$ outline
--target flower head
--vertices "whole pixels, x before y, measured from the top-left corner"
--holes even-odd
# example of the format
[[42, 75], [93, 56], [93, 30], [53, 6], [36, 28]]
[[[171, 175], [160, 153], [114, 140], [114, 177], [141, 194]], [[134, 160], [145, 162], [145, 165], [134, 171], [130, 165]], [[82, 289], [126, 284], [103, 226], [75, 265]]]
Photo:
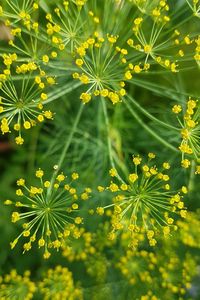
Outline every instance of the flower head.
[[[9, 64], [8, 72], [9, 71], [8, 75], [1, 76], [3, 74], [0, 74], [0, 128], [2, 134], [10, 133], [12, 129], [18, 133], [18, 135], [15, 140], [17, 144], [21, 145], [24, 141], [22, 134], [22, 130], [28, 130], [37, 124], [42, 122], [46, 119], [52, 119], [53, 115], [51, 111], [47, 111], [43, 110], [44, 102], [48, 97], [44, 87], [51, 85], [49, 82], [49, 77], [45, 75], [45, 72], [39, 71], [37, 65], [33, 61], [26, 64], [18, 65], [15, 70], [17, 74], [22, 74], [22, 81], [19, 82], [13, 81]], [[11, 60], [10, 64], [16, 59], [13, 54], [11, 55], [4, 55], [4, 64], [8, 64], [7, 60]], [[33, 75], [34, 79], [30, 79]], [[39, 75], [35, 72], [39, 72]]]
[[186, 219], [184, 220], [180, 220], [178, 221], [178, 225], [180, 229], [179, 231], [178, 238], [179, 239], [183, 242], [182, 243], [188, 246], [196, 248], [200, 248], [200, 221], [199, 210], [196, 211], [198, 212], [189, 212]]
[[[70, 53], [74, 53], [75, 49], [81, 44], [83, 40], [88, 38], [94, 28], [95, 24], [93, 16], [91, 17], [89, 13], [88, 14], [88, 9], [84, 9], [84, 6], [86, 6], [86, 0], [82, 1], [63, 1], [56, 7], [53, 12], [46, 15], [47, 22], [46, 27], [46, 32], [49, 38], [55, 47], [58, 46], [60, 50], [64, 50]], [[85, 22], [82, 21], [87, 18], [87, 26], [85, 26]]]
[[[175, 105], [172, 109], [172, 110], [176, 115], [177, 113], [177, 118], [181, 127], [180, 133], [182, 138], [181, 145], [180, 143], [179, 149], [182, 153], [182, 166], [186, 168], [189, 167], [190, 163], [189, 159], [184, 159], [185, 156], [188, 156], [188, 158], [194, 158], [198, 161], [200, 157], [200, 108], [198, 100], [194, 100], [190, 98], [189, 99], [186, 105], [186, 109], [185, 109], [180, 105]], [[182, 118], [178, 117], [179, 116], [182, 110], [183, 112]]]
[[78, 228], [77, 226], [71, 225], [69, 228], [69, 234], [71, 234], [71, 239], [67, 238], [63, 244], [62, 249], [62, 255], [67, 258], [70, 262], [73, 261], [86, 261], [88, 258], [96, 253], [96, 250], [93, 244], [94, 234], [90, 232], [88, 232], [83, 228]]
[[155, 155], [150, 152], [149, 158], [147, 163], [142, 163], [141, 159], [137, 156], [133, 158], [135, 169], [133, 173], [132, 171], [124, 181], [119, 175], [112, 179], [106, 190], [114, 194], [113, 203], [104, 207], [104, 209], [109, 207], [114, 209], [111, 215], [112, 234], [119, 230], [127, 230], [133, 238], [133, 246], [137, 245], [139, 241], [137, 235], [139, 233], [146, 234], [148, 240], [150, 245], [153, 246], [156, 244], [156, 236], [160, 233], [168, 235], [172, 229], [176, 229], [175, 222], [175, 216], [178, 215], [185, 217], [186, 210], [183, 200], [182, 192], [171, 191], [170, 178], [169, 173], [170, 165], [168, 162], [164, 162], [161, 167], [156, 166], [153, 162]]
[[75, 286], [72, 274], [67, 268], [64, 268], [60, 266], [58, 266], [54, 268], [56, 269], [49, 269], [45, 275], [44, 279], [39, 284], [39, 289], [43, 295], [45, 300], [46, 299], [52, 299], [55, 297], [61, 299], [70, 299], [79, 300], [83, 299], [82, 294], [82, 292], [80, 288]]
[[30, 272], [26, 270], [22, 276], [18, 274], [16, 270], [12, 270], [10, 273], [6, 275], [2, 278], [0, 278], [0, 298], [3, 299], [28, 299], [26, 300], [32, 299], [35, 291], [36, 291], [36, 287], [35, 283], [30, 280]]
[[85, 103], [89, 102], [93, 96], [99, 96], [110, 99], [113, 104], [117, 104], [120, 100], [126, 93], [125, 88], [124, 90], [125, 83], [123, 82], [124, 78], [126, 58], [125, 58], [128, 53], [126, 49], [123, 49], [115, 45], [116, 44], [118, 37], [113, 35], [107, 35], [106, 37], [102, 37], [98, 32], [95, 32], [93, 36], [89, 38], [78, 47], [76, 51], [78, 57], [75, 62], [80, 72], [73, 73], [73, 78], [78, 79], [85, 85], [89, 88], [80, 96], [81, 100]]
[[40, 169], [36, 171], [36, 177], [40, 183], [36, 185], [27, 186], [24, 180], [21, 179], [17, 181], [18, 189], [16, 190], [16, 194], [19, 198], [19, 200], [15, 202], [15, 206], [21, 210], [12, 212], [12, 222], [15, 223], [19, 221], [23, 221], [23, 229], [21, 233], [11, 244], [11, 248], [14, 248], [20, 237], [28, 238], [28, 241], [23, 245], [24, 251], [29, 251], [32, 247], [32, 243], [37, 242], [39, 248], [44, 248], [44, 258], [46, 259], [50, 257], [50, 249], [53, 248], [59, 250], [65, 238], [72, 234], [78, 238], [79, 236], [75, 234], [73, 224], [79, 225], [83, 223], [83, 219], [79, 214], [79, 198], [83, 199], [83, 195], [88, 199], [91, 191], [88, 187], [80, 195], [74, 184], [74, 179], [67, 180], [65, 175], [62, 173], [58, 174], [55, 180], [44, 180], [44, 172]]

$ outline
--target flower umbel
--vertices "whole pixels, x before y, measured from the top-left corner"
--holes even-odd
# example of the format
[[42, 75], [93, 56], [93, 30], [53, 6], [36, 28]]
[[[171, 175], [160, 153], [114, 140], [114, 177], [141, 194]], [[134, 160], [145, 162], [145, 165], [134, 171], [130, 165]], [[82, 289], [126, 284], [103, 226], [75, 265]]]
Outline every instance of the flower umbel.
[[0, 299], [25, 299], [29, 300], [33, 298], [33, 295], [36, 290], [36, 286], [35, 283], [30, 280], [30, 271], [25, 271], [23, 275], [22, 276], [18, 274], [16, 270], [12, 270], [9, 274], [4, 277], [0, 277]]
[[80, 71], [79, 73], [74, 73], [73, 76], [75, 79], [79, 79], [82, 83], [90, 87], [81, 95], [80, 99], [85, 103], [89, 102], [93, 96], [101, 96], [110, 99], [113, 104], [119, 103], [121, 97], [126, 94], [125, 88], [124, 90], [125, 83], [123, 82], [124, 78], [126, 58], [125, 57], [128, 53], [126, 49], [122, 49], [119, 47], [115, 47], [118, 37], [108, 34], [106, 38], [100, 36], [99, 32], [95, 32], [93, 37], [89, 38], [86, 42], [82, 43], [76, 50], [78, 57], [76, 60], [76, 64]]
[[79, 225], [83, 222], [83, 218], [79, 216], [78, 211], [79, 206], [78, 201], [81, 196], [87, 194], [87, 198], [89, 197], [90, 189], [86, 188], [82, 194], [80, 195], [74, 185], [74, 181], [78, 178], [73, 173], [70, 180], [66, 180], [66, 176], [62, 173], [58, 174], [55, 180], [43, 180], [44, 174], [43, 170], [39, 169], [35, 174], [39, 181], [38, 185], [27, 187], [24, 179], [20, 179], [16, 182], [19, 188], [16, 191], [16, 195], [21, 199], [15, 202], [15, 206], [20, 208], [21, 212], [14, 211], [12, 214], [12, 222], [23, 221], [23, 231], [11, 244], [11, 248], [13, 249], [21, 237], [30, 239], [23, 245], [24, 251], [29, 251], [32, 247], [32, 243], [37, 242], [39, 248], [44, 248], [44, 258], [47, 259], [50, 255], [49, 249], [53, 248], [59, 250], [65, 237], [68, 237], [70, 233], [69, 228], [70, 223]]
[[[197, 162], [200, 157], [200, 108], [198, 100], [194, 100], [190, 98], [187, 102], [185, 111], [184, 108], [180, 105], [174, 105], [173, 109], [172, 110], [177, 116], [178, 121], [182, 127], [180, 131], [182, 139], [182, 141], [179, 147], [179, 148], [182, 153], [182, 163], [185, 168], [186, 166], [187, 165], [183, 162], [187, 160], [183, 158], [186, 156], [184, 155], [189, 155], [190, 159], [191, 157], [196, 158]], [[183, 114], [182, 121], [179, 116], [179, 115], [183, 110]]]
[[54, 297], [57, 299], [68, 299], [79, 300], [83, 299], [82, 297], [82, 293], [81, 289], [75, 286], [73, 279], [72, 274], [67, 268], [63, 268], [57, 265], [55, 269], [50, 269], [48, 270], [46, 275], [42, 282], [39, 283], [39, 289], [43, 295], [45, 297], [42, 299], [53, 299]]
[[[41, 71], [39, 75], [34, 75], [37, 68], [36, 64], [32, 62], [20, 65], [16, 69], [17, 74], [22, 74], [22, 81], [17, 84], [12, 78], [10, 74], [10, 68], [3, 71], [8, 71], [8, 75], [0, 74], [0, 129], [3, 134], [9, 133], [12, 129], [19, 133], [15, 140], [18, 145], [22, 145], [24, 141], [22, 134], [22, 129], [28, 130], [29, 129], [37, 124], [42, 122], [46, 119], [52, 119], [54, 114], [50, 111], [43, 111], [43, 103], [48, 98], [47, 94], [44, 90], [46, 83], [47, 85], [51, 84], [49, 77], [45, 76], [45, 72]], [[12, 57], [7, 55], [8, 56], [4, 56], [4, 61], [12, 59]], [[36, 77], [33, 79], [29, 78], [32, 76]], [[53, 82], [55, 80], [52, 78]]]
[[133, 157], [133, 162], [135, 166], [135, 170], [134, 173], [130, 173], [126, 180], [121, 179], [117, 174], [114, 178], [112, 175], [116, 173], [112, 169], [110, 173], [113, 179], [107, 189], [115, 195], [113, 198], [113, 203], [104, 207], [104, 209], [113, 207], [111, 218], [112, 229], [111, 236], [117, 231], [127, 228], [133, 238], [133, 244], [136, 245], [137, 234], [141, 232], [146, 233], [150, 245], [153, 246], [156, 244], [156, 235], [161, 233], [165, 235], [170, 234], [171, 229], [176, 229], [174, 216], [179, 214], [182, 218], [186, 216], [186, 211], [181, 193], [171, 191], [170, 180], [168, 173], [171, 165], [167, 162], [163, 163], [162, 167], [157, 167], [152, 161], [155, 156], [153, 153], [149, 153], [149, 158], [147, 163], [142, 164], [142, 160], [139, 156]]

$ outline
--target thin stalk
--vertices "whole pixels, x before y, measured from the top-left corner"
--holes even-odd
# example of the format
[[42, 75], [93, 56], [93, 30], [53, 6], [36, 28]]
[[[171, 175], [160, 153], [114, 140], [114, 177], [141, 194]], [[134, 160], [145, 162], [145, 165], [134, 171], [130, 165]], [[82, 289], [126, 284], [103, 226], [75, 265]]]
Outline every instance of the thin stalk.
[[177, 149], [161, 137], [156, 133], [148, 126], [146, 125], [138, 115], [126, 101], [124, 101], [125, 104], [130, 112], [140, 125], [148, 132], [157, 140], [162, 144], [168, 148], [174, 151], [174, 152], [178, 152], [178, 149]]
[[107, 138], [108, 150], [110, 162], [112, 167], [115, 168], [115, 165], [112, 153], [112, 148], [111, 141], [109, 135], [109, 122], [108, 115], [105, 103], [105, 100], [101, 98], [101, 99], [103, 110], [104, 115], [105, 119], [107, 134]]
[[57, 172], [58, 172], [61, 167], [61, 166], [63, 162], [67, 151], [70, 145], [75, 132], [77, 128], [77, 126], [80, 120], [82, 113], [84, 105], [84, 104], [81, 103], [78, 113], [75, 120], [69, 136], [69, 137], [66, 142], [64, 147], [60, 158], [57, 165], [58, 165]]
[[[107, 111], [105, 101], [105, 99], [101, 98], [102, 105], [105, 119], [106, 126], [107, 132], [107, 140], [108, 148], [109, 158], [112, 168], [116, 168], [115, 165], [115, 164], [112, 153], [112, 148], [111, 141], [109, 135], [109, 120]], [[123, 179], [118, 175], [117, 176], [117, 177], [120, 181], [124, 183]]]
[[52, 187], [55, 181], [55, 179], [59, 171], [60, 170], [70, 145], [71, 145], [72, 140], [77, 128], [79, 122], [81, 117], [84, 105], [85, 104], [81, 103], [78, 113], [75, 119], [70, 133], [69, 136], [64, 145], [63, 150], [60, 157], [58, 162], [56, 166], [56, 169], [51, 179], [51, 186], [48, 191], [48, 196], [52, 190]]
[[70, 83], [69, 85], [69, 83], [63, 87], [63, 86], [60, 88], [56, 90], [54, 91], [56, 92], [49, 93], [49, 96], [47, 100], [42, 103], [45, 104], [46, 104], [51, 102], [68, 93], [69, 93], [74, 90], [82, 84], [83, 83], [77, 82], [76, 84], [72, 84]]
[[189, 180], [188, 185], [188, 189], [190, 192], [194, 189], [194, 185], [195, 171], [196, 164], [194, 160], [192, 160], [191, 164], [191, 168]]
[[151, 114], [145, 109], [141, 106], [140, 105], [134, 98], [128, 95], [127, 98], [131, 100], [131, 101], [134, 105], [136, 107], [146, 116], [153, 121], [154, 121], [160, 125], [164, 127], [178, 131], [180, 130], [180, 129], [164, 122], [158, 119]]

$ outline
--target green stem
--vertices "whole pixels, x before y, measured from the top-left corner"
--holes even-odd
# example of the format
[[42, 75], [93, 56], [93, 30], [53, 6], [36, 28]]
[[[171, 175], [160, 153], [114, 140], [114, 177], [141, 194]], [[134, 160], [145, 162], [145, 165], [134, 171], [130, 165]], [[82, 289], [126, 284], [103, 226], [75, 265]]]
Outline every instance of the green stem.
[[81, 103], [78, 113], [76, 117], [72, 128], [70, 132], [70, 134], [65, 144], [59, 160], [57, 164], [58, 168], [57, 167], [57, 172], [54, 173], [58, 173], [61, 167], [65, 157], [67, 151], [70, 145], [75, 132], [77, 128], [77, 126], [80, 120], [82, 113], [84, 105], [85, 104]]
[[151, 114], [145, 109], [141, 106], [140, 105], [135, 99], [128, 95], [127, 98], [131, 100], [131, 101], [134, 105], [136, 107], [146, 116], [153, 121], [154, 121], [160, 125], [164, 127], [178, 131], [179, 131], [179, 128], [177, 128], [158, 119]]
[[138, 79], [135, 78], [130, 81], [133, 84], [146, 89], [154, 92], [157, 94], [173, 99], [177, 101], [180, 101], [180, 95], [183, 96], [187, 97], [192, 96], [190, 97], [194, 96], [195, 98], [195, 95], [187, 94], [189, 93], [184, 93], [168, 87], [161, 85], [156, 84], [151, 82], [149, 82], [144, 79]]
[[71, 144], [72, 140], [77, 128], [79, 122], [83, 111], [84, 104], [82, 102], [80, 106], [80, 107], [71, 130], [69, 135], [64, 145], [61, 155], [57, 164], [56, 165], [56, 169], [51, 179], [51, 186], [48, 191], [48, 194], [49, 196], [52, 190], [52, 187], [55, 181], [57, 175], [61, 168], [67, 152]]
[[111, 141], [109, 135], [109, 122], [108, 115], [105, 103], [105, 100], [101, 98], [102, 105], [105, 119], [107, 134], [107, 139], [108, 149], [110, 162], [112, 167], [115, 168], [115, 164], [113, 158], [112, 152], [112, 148]]
[[146, 125], [138, 115], [126, 101], [124, 101], [125, 104], [130, 112], [140, 125], [148, 132], [157, 140], [162, 144], [168, 148], [176, 152], [178, 152], [178, 149], [177, 149], [165, 140], [162, 138], [156, 133], [148, 126]]
[[192, 160], [191, 164], [191, 168], [189, 180], [188, 185], [188, 189], [190, 192], [194, 189], [194, 185], [195, 171], [196, 164], [194, 160]]
[[34, 168], [35, 159], [37, 151], [37, 144], [39, 135], [41, 128], [41, 126], [37, 126], [33, 132], [30, 143], [29, 155], [28, 162], [28, 170], [30, 175], [33, 172]]
[[[109, 133], [109, 120], [106, 106], [105, 101], [105, 99], [101, 98], [105, 120], [107, 132], [107, 140], [108, 148], [109, 158], [111, 165], [112, 168], [116, 169], [115, 163], [113, 157], [112, 151], [112, 147], [110, 138]], [[118, 175], [117, 174], [117, 178], [122, 182], [124, 182], [122, 178]]]
[[82, 84], [83, 83], [78, 82], [75, 84], [71, 84], [71, 83], [61, 87], [61, 88], [55, 90], [54, 92], [50, 93], [49, 92], [49, 96], [47, 100], [42, 103], [45, 104], [46, 104], [51, 102], [68, 93], [69, 93], [74, 90]]

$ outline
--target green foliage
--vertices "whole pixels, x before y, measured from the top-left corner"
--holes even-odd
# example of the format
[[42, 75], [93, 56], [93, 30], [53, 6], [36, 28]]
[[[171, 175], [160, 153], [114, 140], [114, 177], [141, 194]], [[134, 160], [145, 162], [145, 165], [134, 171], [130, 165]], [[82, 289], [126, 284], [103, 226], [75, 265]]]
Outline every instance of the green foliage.
[[170, 299], [199, 299], [200, 228], [199, 182], [200, 166], [200, 96], [199, 83], [200, 51], [200, 2], [196, 0], [67, 0], [1, 0], [0, 5], [0, 223], [0, 299], [87, 299], [145, 300]]

